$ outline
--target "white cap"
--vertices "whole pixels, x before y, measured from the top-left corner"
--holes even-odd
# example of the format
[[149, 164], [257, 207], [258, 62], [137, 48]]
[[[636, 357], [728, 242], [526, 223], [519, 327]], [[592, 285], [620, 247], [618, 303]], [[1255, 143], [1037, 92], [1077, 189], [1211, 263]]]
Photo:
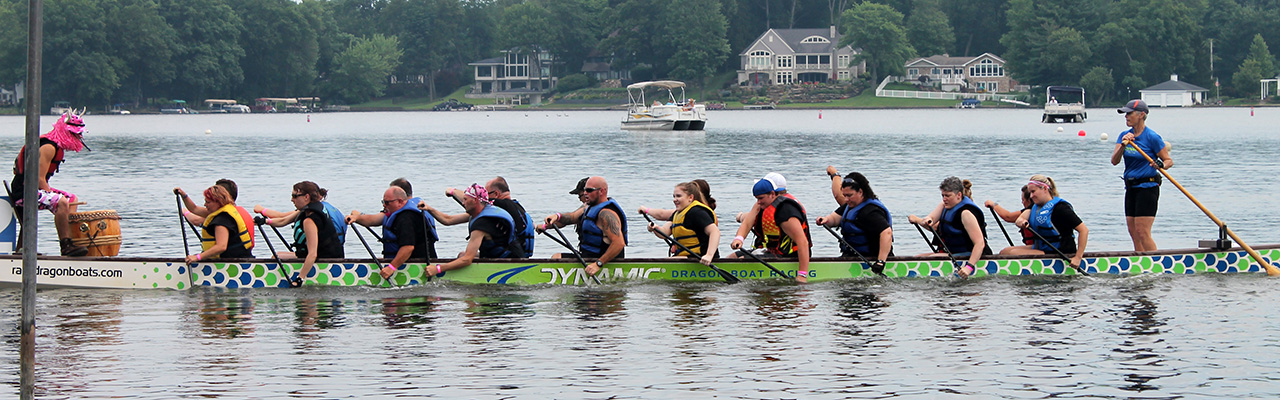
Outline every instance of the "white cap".
[[773, 183], [774, 188], [779, 191], [786, 190], [786, 181], [784, 177], [780, 174], [776, 172], [770, 172], [763, 177]]

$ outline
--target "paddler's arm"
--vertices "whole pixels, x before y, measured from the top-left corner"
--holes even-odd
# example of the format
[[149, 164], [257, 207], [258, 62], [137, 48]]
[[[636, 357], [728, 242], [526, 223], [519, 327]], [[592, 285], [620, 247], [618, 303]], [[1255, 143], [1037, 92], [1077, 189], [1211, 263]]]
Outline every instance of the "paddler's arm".
[[816, 218], [815, 223], [821, 226], [831, 227], [835, 227], [840, 225], [842, 221], [842, 217], [837, 213], [833, 212], [827, 216]]
[[55, 145], [47, 145], [45, 146], [40, 146], [39, 174], [38, 177], [38, 189], [47, 191], [50, 190], [50, 186], [47, 180], [49, 169], [52, 168], [52, 162], [57, 150]]
[[739, 249], [743, 246], [746, 235], [750, 233], [751, 229], [754, 225], [759, 209], [757, 204], [753, 203], [752, 208], [746, 212], [739, 215], [739, 219], [740, 225], [735, 235], [736, 236], [730, 245], [731, 249], [735, 250]]
[[557, 227], [562, 227], [579, 222], [587, 209], [585, 204], [574, 211], [566, 213], [561, 213], [553, 214], [545, 218], [544, 222], [548, 225], [553, 225]]
[[[181, 198], [185, 207], [193, 214], [196, 216], [202, 217], [206, 216], [210, 213], [206, 208], [195, 203], [184, 190], [179, 187], [175, 187], [174, 190]], [[189, 215], [188, 220], [195, 224], [199, 224], [203, 222], [203, 217], [198, 221], [193, 220]], [[48, 189], [47, 183], [42, 179], [42, 188]], [[42, 177], [44, 176], [42, 171]]]
[[[283, 227], [294, 222], [300, 214], [298, 211], [287, 213], [276, 212], [268, 209], [264, 209], [265, 211], [269, 211], [278, 216], [267, 215], [266, 213], [259, 213], [268, 218], [268, 225], [275, 227]], [[257, 207], [255, 206], [255, 212]]]
[[1123, 159], [1123, 151], [1124, 143], [1117, 143], [1110, 160], [1112, 165], [1118, 165]]
[[1164, 147], [1157, 153], [1157, 157], [1163, 164], [1162, 169], [1168, 169], [1172, 167], [1173, 163], [1171, 156], [1171, 146], [1166, 143]]
[[646, 214], [652, 217], [657, 220], [670, 221], [673, 217], [676, 210], [670, 209], [666, 209], [650, 208], [641, 206], [638, 210], [641, 214]]
[[889, 227], [881, 231], [879, 239], [880, 242], [876, 261], [880, 261], [887, 260], [887, 258], [892, 249], [893, 239], [893, 231], [891, 227]]
[[470, 238], [464, 251], [459, 257], [447, 263], [434, 265], [426, 267], [427, 276], [435, 276], [440, 272], [463, 268], [472, 264], [474, 259], [478, 254], [479, 249], [484, 239], [489, 238], [488, 234], [480, 230], [474, 230], [470, 232]]
[[203, 251], [195, 255], [187, 255], [186, 260], [189, 264], [220, 255], [221, 253], [225, 251], [230, 237], [229, 232], [225, 226], [218, 225], [214, 227], [214, 232], [215, 244], [209, 249]]
[[419, 209], [430, 214], [435, 219], [443, 225], [450, 226], [468, 222], [470, 218], [469, 214], [464, 213], [458, 214], [445, 214], [427, 204], [424, 200], [417, 205]]
[[283, 218], [291, 214], [295, 215], [299, 212], [296, 210], [285, 212], [278, 211], [266, 208], [260, 205], [256, 205], [253, 207], [253, 211], [258, 214], [262, 215], [265, 217], [276, 219], [277, 218]]
[[[798, 260], [798, 271], [807, 273], [809, 271], [810, 249], [808, 237], [806, 236], [801, 222], [796, 218], [790, 218], [781, 224], [780, 228], [787, 236], [791, 238], [794, 246], [797, 250]], [[797, 274], [796, 280], [801, 283], [807, 283], [807, 277]]]
[[604, 234], [605, 238], [609, 243], [608, 247], [605, 251], [598, 259], [596, 264], [589, 264], [587, 268], [587, 273], [593, 275], [600, 269], [596, 266], [602, 266], [611, 261], [623, 251], [626, 245], [625, 239], [622, 233], [622, 229], [620, 219], [616, 212], [611, 209], [606, 208], [599, 213], [597, 220], [599, 227]]
[[356, 210], [352, 210], [350, 214], [345, 219], [348, 224], [354, 222], [364, 226], [381, 226], [383, 218], [381, 214], [363, 214]]
[[985, 206], [994, 210], [997, 215], [1002, 219], [1007, 222], [1014, 222], [1017, 218], [1020, 213], [1008, 210], [1004, 208], [994, 201], [992, 200], [986, 200], [984, 203]]
[[714, 258], [718, 250], [718, 246], [720, 239], [720, 231], [717, 225], [713, 223], [706, 226], [704, 232], [708, 235], [707, 250], [701, 259], [700, 262], [705, 265], [710, 265]]
[[311, 271], [317, 258], [319, 242], [318, 235], [318, 229], [313, 219], [308, 218], [303, 221], [303, 231], [306, 238], [305, 245], [308, 251], [302, 268], [299, 275], [305, 280]]
[[844, 206], [848, 200], [843, 194], [841, 188], [842, 190], [843, 181], [834, 166], [827, 166], [826, 173], [828, 174], [831, 181], [831, 190], [834, 198], [838, 205]]
[[1089, 231], [1085, 224], [1082, 222], [1075, 227], [1078, 234], [1077, 245], [1077, 250], [1071, 261], [1074, 266], [1082, 266], [1081, 262], [1087, 244]]
[[402, 245], [398, 250], [394, 258], [390, 261], [390, 265], [397, 268], [397, 269], [405, 263], [410, 257], [414, 251], [415, 245]]
[[971, 254], [969, 257], [968, 262], [977, 268], [978, 264], [984, 251], [985, 245], [985, 240], [979, 223], [976, 216], [971, 212], [966, 210], [961, 212], [961, 219], [970, 240], [974, 243]]

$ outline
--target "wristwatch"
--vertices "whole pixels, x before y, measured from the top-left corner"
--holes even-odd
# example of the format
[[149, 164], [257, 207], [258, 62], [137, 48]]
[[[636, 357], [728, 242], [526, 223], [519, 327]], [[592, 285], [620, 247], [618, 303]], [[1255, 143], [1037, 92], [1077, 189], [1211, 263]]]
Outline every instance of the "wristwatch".
[[599, 260], [598, 259], [595, 263], [595, 264], [598, 268], [602, 268], [603, 267], [603, 263]]

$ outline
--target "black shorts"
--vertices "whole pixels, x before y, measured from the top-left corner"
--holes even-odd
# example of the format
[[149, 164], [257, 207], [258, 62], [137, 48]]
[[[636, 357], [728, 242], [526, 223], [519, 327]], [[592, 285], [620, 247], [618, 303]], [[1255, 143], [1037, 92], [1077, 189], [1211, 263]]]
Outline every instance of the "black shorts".
[[1146, 188], [1127, 188], [1125, 195], [1125, 217], [1155, 217], [1157, 213], [1160, 190], [1160, 185]]

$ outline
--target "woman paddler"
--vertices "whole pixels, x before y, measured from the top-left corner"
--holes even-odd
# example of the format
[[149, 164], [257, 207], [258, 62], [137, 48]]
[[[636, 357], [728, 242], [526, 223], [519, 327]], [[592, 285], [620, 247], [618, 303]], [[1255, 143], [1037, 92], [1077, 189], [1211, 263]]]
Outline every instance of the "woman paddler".
[[[1029, 194], [1027, 186], [1024, 185], [1021, 189], [1021, 200], [1023, 207], [1015, 211], [1006, 209], [993, 200], [986, 200], [984, 203], [985, 206], [992, 209], [997, 215], [1001, 219], [1007, 222], [1014, 223], [1023, 212], [1029, 210], [1033, 204]], [[1023, 244], [1028, 245], [1034, 244], [1035, 240], [1034, 234], [1027, 228], [1019, 228]]]
[[854, 251], [874, 261], [869, 267], [877, 274], [882, 274], [888, 257], [893, 256], [892, 250], [893, 236], [891, 215], [886, 206], [878, 199], [865, 176], [857, 172], [851, 172], [842, 179], [834, 166], [828, 166], [827, 171], [832, 183], [832, 193], [839, 206], [833, 213], [816, 219], [816, 224], [833, 227], [839, 226], [843, 240], [854, 247], [850, 248], [841, 243], [841, 257], [855, 257]]
[[229, 193], [225, 188], [216, 185], [210, 187], [203, 192], [206, 209], [211, 210], [209, 215], [205, 218], [201, 232], [201, 241], [202, 251], [194, 255], [189, 255], [185, 258], [188, 263], [195, 263], [206, 259], [229, 258], [252, 258], [251, 246], [252, 240], [249, 234], [250, 228], [250, 222], [244, 220], [233, 202]]
[[[1157, 251], [1156, 243], [1151, 235], [1152, 227], [1157, 212], [1161, 180], [1161, 176], [1157, 169], [1166, 169], [1172, 167], [1173, 163], [1170, 153], [1170, 148], [1157, 133], [1144, 125], [1150, 110], [1143, 100], [1132, 100], [1116, 111], [1125, 115], [1126, 124], [1130, 129], [1121, 133], [1110, 160], [1113, 166], [1124, 161], [1125, 201], [1124, 208], [1127, 226], [1136, 251]], [[1149, 162], [1137, 149], [1141, 149], [1156, 162]]]
[[[277, 254], [282, 258], [300, 258], [304, 260], [302, 269], [293, 273], [289, 281], [296, 286], [301, 286], [310, 275], [317, 258], [345, 258], [344, 249], [335, 222], [335, 216], [326, 210], [323, 200], [328, 191], [318, 187], [316, 183], [309, 181], [301, 181], [292, 186], [291, 200], [297, 212], [291, 213], [277, 213], [277, 218], [267, 217], [264, 222], [277, 228], [293, 223], [295, 252], [282, 252]], [[267, 215], [270, 210], [262, 209], [261, 214]], [[261, 206], [255, 206], [256, 212]], [[339, 212], [337, 220], [341, 221]]]
[[[939, 187], [943, 201], [930, 214], [922, 218], [915, 215], [909, 215], [909, 221], [914, 224], [929, 226], [938, 232], [939, 238], [945, 246], [945, 251], [949, 250], [952, 257], [968, 257], [964, 262], [957, 261], [956, 272], [964, 278], [973, 273], [982, 255], [992, 253], [986, 242], [986, 227], [984, 214], [977, 204], [971, 199], [971, 182], [952, 176], [943, 180]], [[945, 255], [945, 252], [920, 254], [924, 256]]]
[[684, 258], [691, 256], [698, 257], [700, 262], [705, 265], [710, 265], [717, 257], [720, 234], [717, 217], [715, 213], [715, 200], [710, 195], [709, 185], [705, 180], [699, 179], [694, 181], [677, 184], [672, 193], [675, 209], [660, 209], [644, 207], [639, 208], [640, 214], [648, 214], [659, 220], [672, 221], [661, 226], [651, 223], [647, 226], [650, 232], [658, 231], [693, 251], [692, 255], [677, 246], [672, 245], [669, 252], [673, 257]]
[[[1033, 230], [1046, 240], [1035, 239], [1032, 245], [1011, 247], [1001, 250], [1000, 254], [1021, 255], [1051, 254], [1059, 251], [1065, 254], [1072, 254], [1070, 262], [1073, 267], [1079, 267], [1086, 246], [1089, 231], [1075, 212], [1071, 204], [1059, 197], [1055, 182], [1045, 175], [1033, 175], [1026, 186], [1034, 204], [1030, 209], [1022, 212], [1015, 222], [1017, 226]], [[1075, 239], [1073, 230], [1080, 235]]]

